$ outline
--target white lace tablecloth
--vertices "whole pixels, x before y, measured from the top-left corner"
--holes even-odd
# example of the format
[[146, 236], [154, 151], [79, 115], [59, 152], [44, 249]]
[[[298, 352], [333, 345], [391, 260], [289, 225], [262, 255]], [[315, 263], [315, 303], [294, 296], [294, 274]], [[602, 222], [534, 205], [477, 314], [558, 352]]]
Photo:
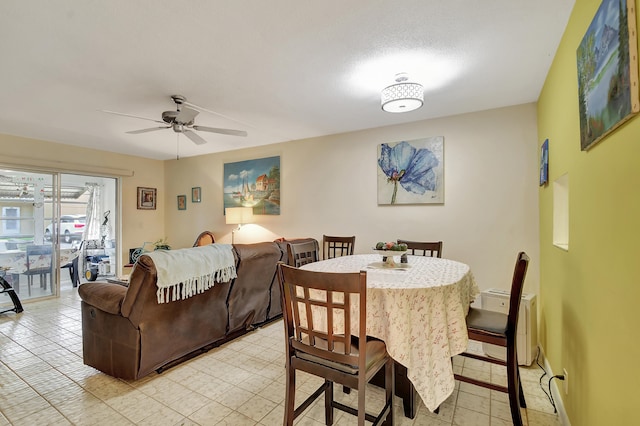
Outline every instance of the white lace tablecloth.
[[[27, 269], [27, 260], [26, 251], [18, 250], [7, 250], [3, 252], [0, 252], [0, 268], [7, 269], [9, 274], [23, 274]], [[43, 254], [45, 255], [31, 256], [31, 263], [30, 265], [32, 269], [43, 268], [48, 268], [51, 264], [51, 254]], [[80, 251], [76, 249], [60, 249], [59, 262], [60, 268], [73, 260], [80, 255]]]
[[[367, 267], [374, 262], [379, 264], [382, 256], [375, 254], [340, 257], [304, 265], [301, 269], [325, 272], [350, 272], [367, 271], [367, 334], [385, 341], [389, 355], [407, 368], [409, 378], [428, 409], [433, 411], [452, 394], [455, 385], [451, 357], [464, 351], [468, 342], [465, 319], [470, 304], [480, 292], [468, 265], [447, 259], [416, 256], [408, 256], [409, 267], [405, 269], [384, 269]], [[357, 315], [355, 323], [352, 332], [357, 332]]]

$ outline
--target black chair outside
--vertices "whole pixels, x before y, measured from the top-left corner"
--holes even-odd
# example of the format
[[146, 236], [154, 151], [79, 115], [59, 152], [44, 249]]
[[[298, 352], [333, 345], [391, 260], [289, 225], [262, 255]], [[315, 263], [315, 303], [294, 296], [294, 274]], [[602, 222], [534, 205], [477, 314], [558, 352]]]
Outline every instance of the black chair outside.
[[341, 256], [353, 255], [355, 243], [355, 236], [345, 237], [323, 235], [323, 245], [322, 249], [323, 253], [323, 259], [329, 259]]
[[80, 283], [79, 275], [78, 270], [79, 256], [76, 256], [73, 260], [62, 266], [60, 267], [63, 269], [69, 269], [69, 273], [71, 282], [73, 287], [77, 287]]
[[408, 247], [409, 254], [426, 256], [442, 258], [442, 249], [443, 243], [442, 241], [434, 242], [421, 242], [404, 240], [398, 239], [397, 242], [398, 244], [403, 243], [407, 245]]
[[[283, 309], [286, 343], [286, 387], [284, 425], [290, 425], [323, 393], [325, 398], [325, 424], [333, 425], [333, 409], [336, 408], [356, 416], [358, 425], [364, 425], [365, 420], [377, 425], [384, 421], [388, 426], [393, 424], [394, 369], [393, 360], [387, 352], [385, 343], [379, 340], [366, 337], [366, 271], [351, 273], [336, 273], [307, 271], [280, 263], [278, 265], [278, 277], [283, 297]], [[377, 416], [365, 412], [366, 384], [383, 366], [385, 370], [385, 405]], [[298, 370], [326, 379], [323, 384], [296, 408], [295, 404], [296, 374]], [[358, 390], [358, 404], [356, 408], [335, 401], [333, 397], [333, 382]], [[359, 323], [357, 336], [351, 333], [351, 302], [355, 299], [359, 301], [358, 319]], [[334, 330], [334, 324], [344, 323], [344, 329]], [[317, 321], [322, 317], [327, 321]]]
[[297, 268], [303, 265], [320, 260], [319, 257], [319, 249], [317, 240], [298, 243], [287, 243], [288, 259], [288, 264]]
[[14, 306], [13, 308], [5, 309], [1, 310], [0, 314], [12, 311], [16, 313], [20, 313], [24, 311], [18, 296], [15, 291], [10, 284], [6, 281], [4, 277], [6, 272], [4, 270], [0, 270], [0, 295], [7, 294], [10, 298]]
[[[27, 268], [24, 273], [28, 278], [28, 294], [31, 295], [31, 287], [33, 283], [33, 276], [37, 274], [40, 278], [40, 287], [46, 290], [47, 274], [51, 277], [52, 273], [52, 245], [28, 245], [26, 248], [26, 264]], [[52, 294], [54, 286], [50, 285]]]
[[499, 313], [482, 309], [470, 308], [466, 321], [469, 339], [505, 347], [507, 352], [506, 361], [477, 354], [466, 352], [460, 355], [467, 357], [505, 366], [507, 371], [507, 386], [502, 386], [458, 374], [455, 374], [455, 379], [508, 394], [512, 418], [514, 425], [522, 425], [521, 408], [526, 408], [526, 404], [520, 378], [518, 366], [516, 338], [517, 334], [516, 329], [524, 281], [529, 261], [529, 257], [524, 252], [520, 252], [517, 259], [512, 280], [508, 314]]

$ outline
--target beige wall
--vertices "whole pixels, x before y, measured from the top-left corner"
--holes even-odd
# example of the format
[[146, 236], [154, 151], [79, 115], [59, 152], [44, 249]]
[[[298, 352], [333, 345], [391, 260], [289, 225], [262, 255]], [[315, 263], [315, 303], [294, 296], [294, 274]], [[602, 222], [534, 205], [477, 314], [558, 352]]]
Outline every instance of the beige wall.
[[[140, 246], [141, 242], [157, 240], [165, 235], [165, 208], [164, 171], [163, 162], [159, 161], [60, 144], [0, 134], [0, 165], [10, 167], [71, 172], [75, 171], [87, 175], [126, 174], [130, 175], [122, 178], [121, 198], [122, 240], [123, 253], [121, 259], [123, 264], [128, 261], [128, 248]], [[136, 210], [137, 186], [158, 188], [157, 210]]]
[[[254, 225], [245, 226], [236, 235], [236, 243], [270, 240], [279, 237], [314, 237], [321, 240], [322, 235], [356, 235], [355, 252], [365, 253], [379, 240], [407, 239], [444, 241], [444, 256], [469, 263], [481, 288], [497, 287], [508, 288], [518, 250], [525, 250], [533, 258], [524, 291], [538, 293], [538, 173], [536, 115], [534, 103], [519, 106], [293, 142], [169, 161], [165, 162], [167, 237], [173, 247], [189, 247], [201, 230], [211, 230], [220, 242], [230, 243], [232, 226], [223, 223], [223, 163], [281, 155], [281, 214], [277, 216], [258, 216]], [[416, 139], [430, 136], [445, 136], [445, 205], [377, 206], [377, 146], [382, 143]], [[202, 203], [190, 203], [192, 186], [202, 186]], [[177, 211], [176, 196], [187, 195], [187, 210]]]
[[[540, 189], [541, 273], [541, 324], [540, 341], [555, 374], [561, 374], [566, 367], [570, 377], [568, 394], [561, 393], [570, 422], [575, 425], [624, 425], [637, 423], [637, 408], [640, 402], [637, 384], [640, 374], [640, 342], [637, 338], [638, 306], [640, 295], [637, 274], [640, 228], [640, 169], [637, 164], [640, 157], [640, 120], [637, 116], [587, 151], [580, 151], [576, 50], [600, 5], [600, 0], [584, 0], [576, 3], [539, 100], [538, 108], [540, 144], [545, 138], [549, 139], [549, 170], [551, 183], [567, 172], [569, 179], [569, 248], [567, 252], [552, 245], [553, 217], [553, 185]], [[638, 12], [629, 18], [638, 21]]]

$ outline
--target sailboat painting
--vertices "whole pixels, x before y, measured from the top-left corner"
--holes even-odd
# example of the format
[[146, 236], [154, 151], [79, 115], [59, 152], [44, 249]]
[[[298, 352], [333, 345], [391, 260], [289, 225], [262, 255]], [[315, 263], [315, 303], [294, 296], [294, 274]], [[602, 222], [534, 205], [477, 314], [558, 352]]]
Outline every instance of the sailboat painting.
[[224, 208], [235, 207], [252, 207], [255, 215], [280, 215], [280, 156], [264, 158], [249, 160], [224, 164]]

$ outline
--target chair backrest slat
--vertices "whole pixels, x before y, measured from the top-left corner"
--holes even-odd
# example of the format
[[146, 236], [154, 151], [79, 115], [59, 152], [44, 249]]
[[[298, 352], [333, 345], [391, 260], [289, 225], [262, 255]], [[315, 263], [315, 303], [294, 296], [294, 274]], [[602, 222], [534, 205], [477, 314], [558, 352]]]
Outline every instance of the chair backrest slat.
[[[306, 271], [280, 263], [278, 263], [278, 275], [283, 297], [283, 313], [291, 351], [300, 351], [332, 361], [353, 366], [359, 365], [359, 356], [352, 354], [352, 337], [351, 294], [360, 295], [359, 312], [360, 325], [358, 337], [366, 342], [366, 271], [351, 273], [335, 273]], [[365, 351], [359, 350], [360, 357]], [[301, 318], [304, 312], [305, 318]]]
[[416, 249], [423, 252], [421, 253], [417, 253], [419, 255], [426, 256], [442, 258], [442, 248], [443, 244], [442, 241], [434, 242], [421, 242], [404, 240], [398, 239], [397, 242], [398, 244], [402, 243], [407, 245], [409, 251], [411, 255], [416, 255]]
[[353, 255], [355, 243], [355, 236], [344, 237], [323, 235], [323, 259], [329, 259], [342, 256]]
[[287, 246], [289, 265], [296, 267], [299, 267], [309, 263], [315, 262], [319, 260], [319, 249], [317, 240], [308, 241], [299, 243], [288, 243]]

